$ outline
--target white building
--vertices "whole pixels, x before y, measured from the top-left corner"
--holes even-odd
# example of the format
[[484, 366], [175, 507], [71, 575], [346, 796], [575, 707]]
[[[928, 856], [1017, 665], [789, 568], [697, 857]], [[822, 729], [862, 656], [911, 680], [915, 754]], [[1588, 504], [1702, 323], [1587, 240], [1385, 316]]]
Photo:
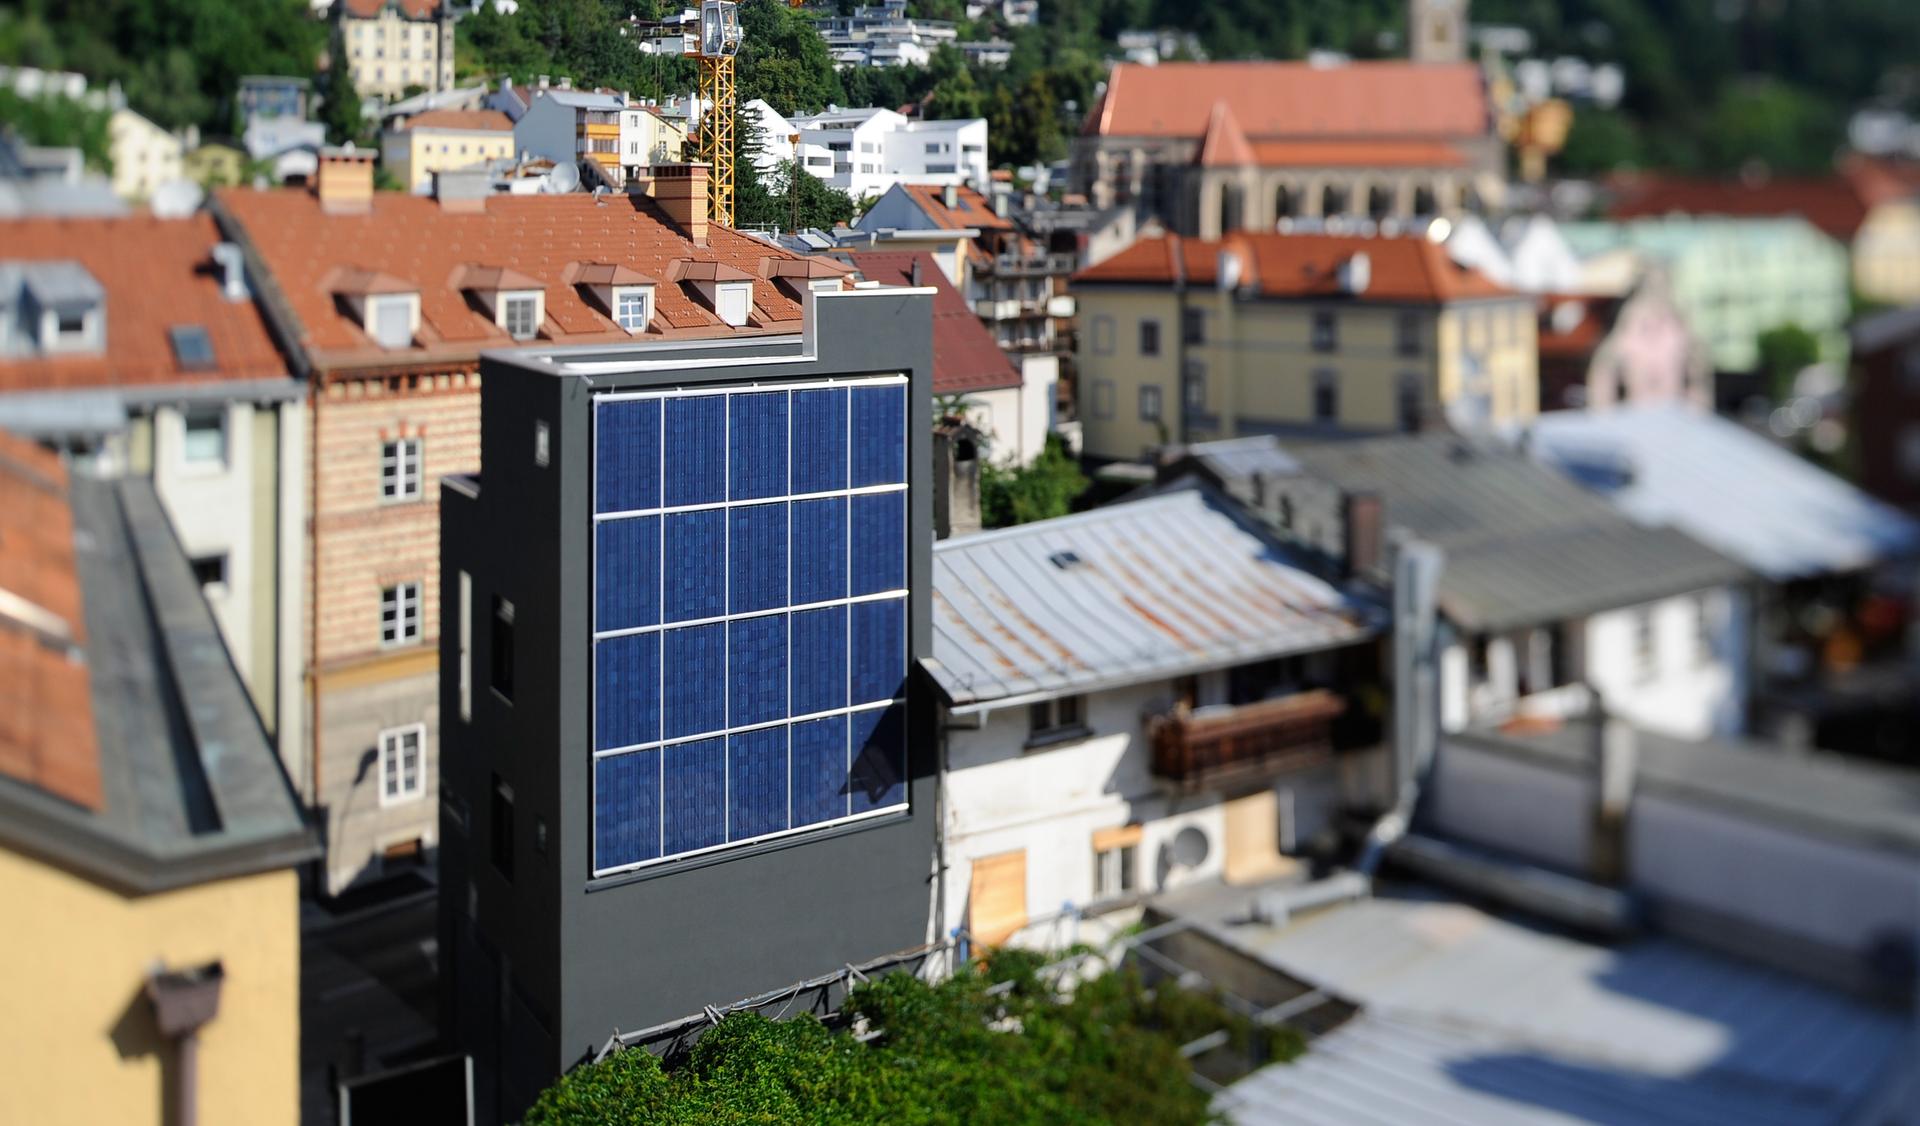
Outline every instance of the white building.
[[1293, 550], [1210, 488], [1191, 486], [1072, 516], [942, 541], [934, 546], [934, 657], [929, 666], [941, 694], [944, 878], [936, 922], [981, 944], [1045, 940], [1048, 926], [1031, 922], [1071, 909], [1102, 916], [1091, 925], [1131, 923], [1141, 896], [1206, 878], [1253, 883], [1291, 870], [1297, 854], [1328, 830], [1382, 735], [1360, 686], [1377, 683], [1382, 610], [1307, 571]]
[[1479, 216], [1467, 214], [1454, 221], [1445, 241], [1449, 255], [1458, 264], [1475, 268], [1502, 285], [1532, 294], [1570, 294], [1583, 292], [1586, 281], [1586, 268], [1563, 235], [1557, 223], [1548, 215], [1537, 213], [1509, 217], [1496, 229]]
[[881, 4], [858, 7], [851, 15], [831, 17], [820, 24], [820, 32], [838, 69], [856, 66], [888, 66], [925, 65], [938, 45], [956, 43], [959, 31], [951, 21], [917, 19], [908, 16], [906, 0], [884, 0]]
[[788, 128], [769, 118], [764, 127], [756, 126], [762, 148], [780, 149], [781, 138], [797, 132], [801, 139], [796, 150], [791, 141], [785, 141], [787, 151], [794, 151], [807, 171], [858, 200], [882, 195], [896, 183], [961, 184], [988, 184], [988, 126], [985, 119], [917, 121], [885, 108], [843, 109], [831, 106], [825, 113], [791, 118]]
[[622, 118], [628, 111], [628, 98], [622, 94], [575, 90], [566, 85], [534, 90], [525, 112], [514, 120], [514, 147], [516, 154], [547, 159], [557, 163], [575, 165], [589, 160], [607, 170], [611, 179], [624, 167], [622, 153]]
[[1341, 558], [1348, 542], [1347, 497], [1371, 493], [1384, 507], [1384, 521], [1438, 547], [1446, 557], [1438, 588], [1443, 641], [1439, 686], [1442, 728], [1454, 731], [1523, 714], [1575, 714], [1587, 709], [1596, 691], [1609, 712], [1652, 730], [1687, 739], [1740, 732], [1748, 710], [1752, 607], [1743, 566], [1673, 527], [1640, 526], [1610, 504], [1520, 453], [1443, 431], [1331, 443], [1288, 443], [1264, 436], [1192, 445], [1187, 462], [1291, 536]]
[[116, 193], [127, 200], [144, 200], [149, 199], [159, 185], [184, 178], [183, 160], [187, 146], [182, 139], [130, 109], [118, 108], [110, 115], [108, 125], [110, 158], [113, 164], [112, 179]]

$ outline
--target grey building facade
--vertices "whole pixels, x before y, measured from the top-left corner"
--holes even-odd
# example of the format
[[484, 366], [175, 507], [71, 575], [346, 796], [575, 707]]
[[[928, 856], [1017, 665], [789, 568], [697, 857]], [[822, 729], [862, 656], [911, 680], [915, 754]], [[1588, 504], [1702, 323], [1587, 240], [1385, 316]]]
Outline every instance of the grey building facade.
[[[909, 671], [929, 653], [931, 291], [890, 289], [812, 295], [802, 336], [609, 348], [560, 348], [491, 355], [483, 359], [482, 478], [447, 478], [442, 487], [441, 866], [440, 952], [445, 1030], [474, 1060], [479, 1121], [513, 1119], [559, 1074], [597, 1053], [617, 1032], [641, 1029], [928, 941], [935, 851], [935, 771], [930, 696]], [[708, 557], [676, 549], [672, 521], [707, 514], [672, 494], [699, 451], [675, 453], [674, 404], [726, 398], [725, 534]], [[644, 503], [616, 499], [615, 409], [656, 403], [664, 425], [661, 489]], [[803, 504], [846, 513], [846, 574], [833, 597], [805, 596]], [[801, 482], [809, 410], [840, 402], [849, 470], [823, 487]], [[720, 735], [679, 735], [710, 730], [684, 685], [709, 657], [680, 646], [704, 629], [725, 638], [725, 717]], [[831, 707], [800, 702], [819, 695], [801, 639], [803, 619], [845, 622], [846, 673]], [[662, 529], [659, 591], [614, 583], [609, 541]], [[752, 453], [741, 407], [774, 395], [787, 422], [784, 482]], [[898, 519], [899, 548], [880, 552], [899, 574], [863, 591], [862, 506]], [[863, 434], [898, 432], [897, 482], [861, 485]], [[779, 563], [741, 538], [759, 514], [788, 517]], [[776, 644], [779, 672], [757, 676], [743, 636], [768, 626], [792, 639]], [[809, 772], [804, 732], [844, 731], [846, 759]], [[717, 614], [688, 609], [670, 629], [673, 607], [696, 595], [711, 571], [726, 573]], [[753, 602], [741, 566], [774, 575], [768, 602]], [[863, 394], [891, 411], [877, 430], [856, 401]], [[770, 480], [751, 504], [736, 503], [749, 476]], [[869, 667], [892, 670], [862, 704]], [[861, 621], [889, 620], [869, 646]], [[647, 651], [646, 676], [623, 661]]]

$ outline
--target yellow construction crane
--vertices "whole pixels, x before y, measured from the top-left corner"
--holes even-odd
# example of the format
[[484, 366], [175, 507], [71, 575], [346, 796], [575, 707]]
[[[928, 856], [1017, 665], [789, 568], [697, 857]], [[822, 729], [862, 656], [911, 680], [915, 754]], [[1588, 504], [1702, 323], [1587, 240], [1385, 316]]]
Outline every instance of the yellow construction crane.
[[709, 164], [709, 219], [731, 228], [735, 217], [735, 125], [738, 109], [734, 62], [742, 40], [737, 0], [703, 0], [700, 11], [697, 40], [690, 44], [699, 66], [698, 96], [705, 106], [696, 153], [699, 159]]

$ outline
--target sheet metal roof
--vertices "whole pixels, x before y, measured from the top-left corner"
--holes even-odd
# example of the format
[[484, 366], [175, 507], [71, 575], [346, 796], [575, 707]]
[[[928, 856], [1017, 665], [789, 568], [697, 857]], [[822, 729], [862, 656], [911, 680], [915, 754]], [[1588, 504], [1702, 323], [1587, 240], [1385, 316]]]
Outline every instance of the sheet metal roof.
[[1920, 524], [1803, 459], [1719, 416], [1669, 407], [1641, 407], [1602, 413], [1563, 411], [1539, 416], [1528, 433], [1528, 447], [1537, 457], [1603, 494], [1642, 525], [1672, 525], [1774, 580], [1863, 569], [1883, 559], [1920, 552]]
[[1268, 1067], [1230, 1088], [1218, 1107], [1237, 1123], [1396, 1123], [1414, 1121], [1476, 1126], [1504, 1123], [1819, 1123], [1848, 1121], [1897, 1059], [1907, 1031], [1902, 1016], [1780, 974], [1658, 937], [1606, 948], [1489, 916], [1462, 904], [1415, 896], [1367, 900], [1305, 917], [1285, 927], [1233, 927], [1237, 943], [1305, 981], [1361, 1003], [1362, 1015], [1317, 1041], [1296, 1063]]
[[[1645, 527], [1625, 518], [1607, 502], [1520, 453], [1446, 432], [1338, 442], [1278, 444], [1270, 438], [1268, 474], [1277, 477], [1301, 470], [1346, 491], [1377, 492], [1384, 501], [1386, 521], [1445, 549], [1446, 561], [1440, 584], [1440, 608], [1451, 620], [1469, 629], [1492, 631], [1563, 620], [1720, 585], [1745, 576], [1737, 564], [1675, 529]], [[1246, 476], [1263, 467], [1256, 439], [1236, 443], [1226, 467]], [[1192, 446], [1189, 452], [1205, 461], [1214, 443]], [[1221, 477], [1236, 494], [1242, 488], [1233, 477]]]
[[960, 705], [1110, 687], [1357, 642], [1378, 633], [1383, 613], [1304, 569], [1229, 500], [1207, 488], [1189, 487], [1090, 512], [938, 543], [934, 552], [934, 659], [929, 668], [949, 702]]

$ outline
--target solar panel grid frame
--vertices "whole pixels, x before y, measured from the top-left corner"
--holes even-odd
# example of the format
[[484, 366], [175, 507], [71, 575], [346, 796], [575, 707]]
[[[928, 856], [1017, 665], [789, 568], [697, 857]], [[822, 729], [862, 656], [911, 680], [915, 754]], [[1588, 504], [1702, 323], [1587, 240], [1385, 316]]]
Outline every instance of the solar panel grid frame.
[[[596, 878], [892, 813], [907, 807], [904, 694], [907, 644], [907, 376], [890, 375], [668, 389], [595, 396], [594, 552], [593, 874]], [[676, 620], [666, 581], [673, 566], [670, 525], [676, 515], [720, 514], [720, 614]], [[720, 635], [722, 718], [718, 729], [673, 729], [669, 720], [669, 642], [710, 627]], [[615, 650], [607, 643], [651, 638], [651, 670], [656, 690], [640, 742], [603, 746], [605, 658]], [[641, 623], [603, 630], [612, 590], [601, 585], [603, 532], [639, 530], [635, 544], [654, 537], [659, 575], [654, 605], [638, 607]], [[779, 619], [781, 670], [777, 716], [735, 726], [734, 638], [740, 624]], [[834, 708], [797, 711], [794, 624], [799, 615], [837, 616], [843, 658]], [[718, 401], [721, 420], [717, 457], [719, 493], [678, 505], [701, 482], [674, 481], [672, 415], [697, 415], [690, 404], [675, 413], [674, 400]], [[801, 504], [831, 514], [838, 502], [839, 547], [836, 597], [795, 603], [794, 515]], [[750, 591], [749, 609], [737, 610], [733, 541], [754, 523], [752, 509], [783, 508], [785, 539], [779, 542], [785, 600], [769, 604], [767, 590]], [[777, 394], [785, 491], [773, 491], [771, 479], [734, 481], [736, 403]], [[654, 481], [608, 480], [606, 411], [622, 403], [652, 403], [653, 448], [638, 455], [660, 466]], [[841, 440], [836, 449], [829, 432], [826, 464], [840, 462], [833, 478], [800, 481], [794, 440], [808, 407], [836, 401]], [[766, 805], [744, 809], [735, 790], [736, 758], [744, 776], [765, 778], [774, 731], [783, 749], [784, 825]], [[615, 835], [600, 823], [616, 807], [631, 821], [654, 821], [655, 841], [633, 858], [602, 855]], [[720, 761], [717, 816], [721, 840], [681, 832], [674, 810], [712, 802], [713, 764], [691, 758], [717, 751]], [[863, 544], [896, 581], [874, 585], [873, 562], [854, 557], [861, 536], [877, 519], [894, 538], [892, 547], [868, 534]], [[797, 785], [839, 778], [837, 811]], [[879, 700], [855, 695], [856, 684], [895, 685]], [[602, 512], [604, 485], [615, 503], [637, 499], [637, 505]], [[884, 750], [877, 770], [872, 754], [855, 754], [872, 739]], [[748, 419], [741, 440], [766, 442]], [[839, 744], [839, 765], [823, 757]], [[671, 761], [688, 760], [670, 780]], [[874, 644], [887, 648], [875, 668]], [[650, 766], [653, 786], [638, 778]], [[859, 785], [863, 766], [873, 785]], [[632, 460], [631, 447], [613, 451]]]

